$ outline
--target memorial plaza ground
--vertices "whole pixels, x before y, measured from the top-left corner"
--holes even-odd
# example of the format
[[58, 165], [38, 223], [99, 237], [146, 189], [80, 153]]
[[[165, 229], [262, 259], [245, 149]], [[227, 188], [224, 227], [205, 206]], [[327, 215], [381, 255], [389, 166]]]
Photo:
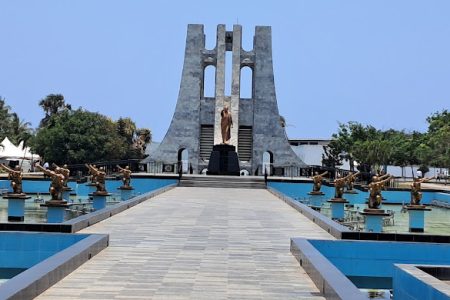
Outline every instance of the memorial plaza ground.
[[220, 299], [323, 299], [314, 284], [290, 252], [290, 237], [299, 237], [329, 239], [333, 237], [265, 189], [244, 189], [177, 187], [79, 232], [81, 233], [105, 233], [110, 235], [110, 244], [107, 248], [43, 293], [36, 299]]

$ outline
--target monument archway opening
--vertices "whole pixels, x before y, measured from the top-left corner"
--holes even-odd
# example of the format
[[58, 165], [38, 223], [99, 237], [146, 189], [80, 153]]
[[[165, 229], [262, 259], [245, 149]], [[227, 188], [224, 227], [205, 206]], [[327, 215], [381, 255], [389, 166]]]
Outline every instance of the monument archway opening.
[[184, 148], [180, 148], [178, 152], [178, 168], [181, 168], [181, 172], [185, 174], [189, 173], [189, 153], [188, 149]]
[[271, 175], [273, 174], [272, 170], [273, 164], [273, 153], [270, 151], [266, 151], [263, 153], [263, 157], [262, 166], [263, 174]]

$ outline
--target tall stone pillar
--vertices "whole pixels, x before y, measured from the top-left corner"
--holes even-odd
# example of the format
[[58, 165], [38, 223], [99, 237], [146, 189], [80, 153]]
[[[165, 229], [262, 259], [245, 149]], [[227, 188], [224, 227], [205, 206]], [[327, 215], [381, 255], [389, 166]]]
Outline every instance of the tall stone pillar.
[[220, 123], [221, 121], [221, 117], [220, 113], [223, 108], [227, 103], [225, 101], [225, 70], [226, 48], [226, 40], [225, 42], [226, 30], [225, 25], [218, 25], [217, 28], [216, 56], [216, 60], [215, 91], [215, 112], [214, 135], [214, 144], [222, 144], [221, 127]]
[[233, 28], [232, 53], [232, 71], [231, 102], [230, 107], [233, 120], [233, 126], [231, 129], [231, 137], [230, 144], [236, 146], [236, 151], [238, 151], [238, 140], [239, 118], [240, 89], [241, 60], [242, 29], [241, 25], [234, 25]]
[[258, 174], [262, 174], [261, 166], [263, 159], [263, 153], [267, 151], [272, 154], [274, 167], [286, 168], [290, 166], [306, 166], [295, 153], [292, 149], [289, 143], [284, 129], [281, 125], [275, 89], [272, 55], [271, 26], [257, 26], [255, 30], [254, 44], [253, 53], [254, 51], [253, 83], [254, 87], [253, 112], [253, 142], [252, 165], [253, 171], [258, 170]]
[[[188, 25], [185, 52], [185, 56], [180, 87], [178, 98], [174, 114], [169, 128], [164, 138], [159, 146], [151, 156], [151, 159], [159, 163], [170, 164], [178, 163], [178, 154], [181, 149], [187, 149], [190, 163], [193, 170], [197, 170], [199, 159], [200, 119], [200, 100], [204, 77], [204, 57], [203, 52], [205, 48], [205, 37], [203, 29], [203, 25], [193, 24]], [[164, 98], [159, 101], [166, 101]]]

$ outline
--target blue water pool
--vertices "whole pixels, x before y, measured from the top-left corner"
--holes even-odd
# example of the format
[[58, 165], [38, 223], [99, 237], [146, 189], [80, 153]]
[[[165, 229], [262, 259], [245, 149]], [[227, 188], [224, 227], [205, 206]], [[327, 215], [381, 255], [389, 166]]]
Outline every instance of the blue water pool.
[[[307, 194], [312, 191], [313, 183], [301, 183], [279, 182], [268, 182], [268, 186], [277, 190], [294, 199], [298, 199], [298, 200], [315, 198], [320, 199], [327, 200], [334, 197], [335, 189], [333, 187], [322, 185], [321, 191], [326, 195], [322, 196], [312, 196]], [[410, 200], [410, 191], [396, 191], [388, 190], [382, 192], [383, 198], [383, 203], [390, 204], [401, 204], [403, 203], [408, 204]], [[429, 205], [434, 200], [450, 203], [450, 194], [439, 192], [424, 191], [423, 193], [422, 204]], [[344, 197], [352, 204], [364, 204], [367, 200], [369, 192], [357, 190], [357, 194], [344, 194]]]
[[100, 234], [73, 234], [51, 233], [9, 232], [0, 232], [0, 272], [2, 275], [0, 282], [0, 299], [33, 299], [52, 285], [64, 277], [108, 246], [109, 240], [108, 235]]
[[[326, 282], [327, 286], [336, 292], [353, 293], [356, 289], [374, 289], [389, 290], [394, 288], [393, 294], [395, 299], [403, 299], [395, 296], [395, 286], [393, 282], [397, 273], [396, 264], [411, 264], [424, 266], [431, 265], [450, 266], [450, 244], [425, 243], [397, 242], [365, 241], [321, 240], [292, 239], [291, 244], [291, 251], [299, 261], [317, 285]], [[407, 299], [433, 299], [424, 294], [417, 294], [415, 298]], [[429, 287], [428, 294], [434, 287]]]
[[[47, 219], [47, 209], [40, 206], [43, 202], [50, 199], [48, 193], [50, 182], [49, 180], [23, 180], [23, 190], [32, 197], [25, 201], [25, 223], [45, 223]], [[111, 195], [107, 197], [107, 205], [112, 205], [135, 196], [150, 192], [177, 182], [175, 178], [133, 178], [131, 182], [134, 190], [129, 191], [127, 195], [122, 193], [117, 188], [122, 185], [122, 180], [106, 180], [106, 189]], [[88, 194], [94, 192], [96, 188], [85, 183], [81, 184], [74, 182], [69, 182], [69, 186], [74, 190], [71, 193], [69, 202], [74, 203], [66, 213], [66, 220], [67, 220], [92, 211], [92, 204]], [[0, 222], [8, 222], [8, 201], [0, 198]], [[0, 190], [7, 191], [11, 191], [8, 180], [0, 180]]]
[[[327, 217], [331, 217], [331, 210], [330, 205], [327, 201], [334, 197], [335, 189], [329, 186], [322, 186], [321, 191], [325, 194], [322, 196], [313, 196], [307, 194], [312, 190], [313, 184], [309, 183], [273, 182], [268, 182], [268, 186], [288, 196], [293, 199], [312, 207], [316, 208], [322, 214]], [[381, 192], [384, 198], [381, 208], [393, 214], [388, 218], [386, 218], [383, 232], [398, 233], [408, 232], [409, 216], [405, 210], [402, 210], [402, 206], [409, 203], [410, 195], [410, 191], [394, 191], [390, 190]], [[354, 230], [365, 230], [363, 217], [358, 212], [363, 211], [367, 206], [366, 202], [368, 197], [368, 192], [357, 190], [357, 194], [344, 194], [344, 198], [350, 202], [345, 209], [345, 220], [344, 224]], [[425, 233], [434, 234], [450, 234], [450, 209], [439, 207], [432, 207], [431, 211], [425, 213]], [[434, 192], [424, 191], [423, 196], [422, 203], [429, 205], [437, 201], [450, 204], [450, 194], [441, 192]]]
[[60, 234], [38, 233], [8, 232], [0, 232], [0, 265], [1, 283], [17, 275], [62, 250], [76, 243], [89, 236], [86, 234]]

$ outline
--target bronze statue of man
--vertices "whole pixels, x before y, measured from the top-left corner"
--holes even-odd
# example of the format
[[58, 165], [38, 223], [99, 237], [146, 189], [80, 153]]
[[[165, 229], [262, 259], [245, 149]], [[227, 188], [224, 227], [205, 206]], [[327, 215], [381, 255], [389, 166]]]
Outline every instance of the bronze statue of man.
[[49, 190], [50, 193], [52, 198], [51, 200], [55, 200], [62, 201], [62, 192], [64, 184], [64, 175], [61, 174], [59, 170], [55, 171], [50, 170], [43, 167], [39, 165], [36, 165], [36, 168], [42, 171], [43, 173], [51, 178], [51, 182]]
[[131, 175], [132, 172], [131, 171], [129, 168], [129, 166], [127, 166], [124, 168], [123, 168], [118, 165], [117, 166], [119, 172], [123, 174], [123, 178], [122, 179], [124, 188], [125, 187], [130, 187]]
[[335, 180], [334, 179], [335, 193], [335, 198], [342, 198], [344, 191], [345, 184], [350, 175], [343, 177], [340, 175], [339, 174]]
[[68, 187], [68, 182], [70, 174], [70, 170], [68, 169], [66, 164], [65, 163], [63, 167], [60, 167], [54, 163], [52, 164], [55, 169], [55, 171], [63, 175], [64, 176], [64, 180], [63, 187], [66, 188]]
[[426, 182], [432, 179], [434, 179], [434, 177], [430, 177], [432, 178], [415, 178], [412, 184], [411, 185], [411, 198], [410, 205], [420, 205], [420, 202], [422, 198], [421, 186], [421, 182], [422, 183]]
[[[368, 207], [371, 209], [377, 209], [380, 207], [382, 200], [381, 190], [382, 190], [384, 186], [387, 181], [391, 180], [391, 175], [387, 174], [383, 176], [384, 180], [379, 180], [380, 177], [374, 176], [374, 180], [369, 184], [369, 198]], [[385, 179], [386, 176], [390, 176], [386, 178]]]
[[93, 165], [85, 164], [85, 165], [90, 171], [93, 177], [94, 175], [96, 180], [95, 183], [97, 189], [96, 192], [98, 194], [106, 194], [107, 192], [105, 186], [105, 182], [106, 174], [103, 169], [102, 167], [98, 168], [94, 167]]
[[320, 192], [321, 187], [322, 183], [323, 177], [324, 176], [329, 172], [327, 171], [323, 172], [325, 173], [320, 174], [317, 172], [315, 172], [315, 176], [312, 177], [314, 185], [313, 186], [313, 192]]
[[233, 125], [231, 113], [229, 111], [228, 106], [224, 106], [224, 107], [221, 112], [221, 128], [222, 142], [223, 144], [227, 144], [231, 137], [231, 128]]
[[347, 184], [347, 190], [349, 191], [353, 191], [354, 183], [356, 181], [356, 177], [361, 173], [359, 172], [358, 172], [354, 174], [352, 173], [350, 173], [348, 177], [346, 182]]
[[3, 164], [0, 164], [0, 169], [3, 169], [9, 173], [7, 178], [11, 181], [10, 184], [13, 190], [13, 194], [21, 194], [23, 193], [22, 188], [22, 173], [19, 165], [16, 166], [14, 170], [10, 168]]
[[[92, 169], [89, 169], [89, 173], [90, 181], [91, 185], [95, 185], [96, 181], [97, 181], [96, 176], [91, 170]], [[90, 165], [95, 169], [96, 169], [96, 165], [94, 164], [95, 165]]]

